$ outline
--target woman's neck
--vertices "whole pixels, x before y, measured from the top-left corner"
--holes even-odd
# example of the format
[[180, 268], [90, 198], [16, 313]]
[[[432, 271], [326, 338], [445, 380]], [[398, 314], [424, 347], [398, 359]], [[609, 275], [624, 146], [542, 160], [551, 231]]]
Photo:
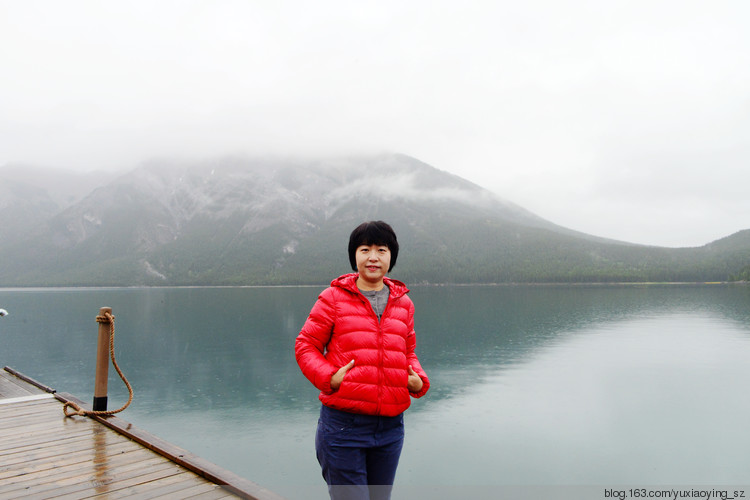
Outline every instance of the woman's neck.
[[356, 282], [357, 286], [360, 290], [367, 291], [379, 291], [383, 289], [384, 285], [384, 281], [382, 280], [375, 282], [371, 282], [364, 280], [360, 275]]

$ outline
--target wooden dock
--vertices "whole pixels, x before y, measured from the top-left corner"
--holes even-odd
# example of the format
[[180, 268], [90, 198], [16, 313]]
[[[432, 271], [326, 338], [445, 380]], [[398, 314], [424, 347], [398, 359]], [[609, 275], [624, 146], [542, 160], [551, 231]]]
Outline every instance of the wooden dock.
[[69, 394], [59, 393], [7, 367], [0, 372], [0, 498], [78, 499], [82, 498], [203, 499], [240, 498], [263, 500], [281, 500], [280, 496], [137, 428], [117, 417], [64, 417], [63, 403], [73, 401], [85, 408], [91, 408]]

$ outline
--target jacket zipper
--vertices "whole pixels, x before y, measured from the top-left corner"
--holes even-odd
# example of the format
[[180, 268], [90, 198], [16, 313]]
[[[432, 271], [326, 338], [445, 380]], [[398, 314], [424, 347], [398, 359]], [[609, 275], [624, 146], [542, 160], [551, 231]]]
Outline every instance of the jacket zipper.
[[376, 414], [380, 416], [381, 410], [383, 396], [384, 378], [384, 355], [383, 336], [382, 321], [385, 317], [392, 302], [390, 294], [384, 310], [380, 318], [379, 319], [368, 299], [357, 289], [358, 294], [369, 310], [377, 323], [378, 368], [378, 390], [376, 408]]
[[384, 370], [383, 363], [384, 355], [383, 338], [382, 321], [385, 317], [392, 304], [393, 295], [390, 292], [384, 311], [379, 319], [368, 299], [356, 288], [356, 292], [360, 299], [367, 307], [376, 321], [377, 325], [378, 364], [378, 391], [376, 407], [376, 414], [380, 416], [383, 389], [384, 385]]
[[384, 375], [384, 342], [383, 340], [384, 334], [382, 326], [382, 322], [392, 305], [393, 297], [389, 294], [388, 300], [381, 316], [379, 319], [375, 316], [378, 322], [378, 360], [379, 364], [378, 377], [379, 382], [378, 387], [378, 399], [376, 409], [378, 415], [381, 415], [381, 405], [383, 398], [383, 392], [385, 384]]

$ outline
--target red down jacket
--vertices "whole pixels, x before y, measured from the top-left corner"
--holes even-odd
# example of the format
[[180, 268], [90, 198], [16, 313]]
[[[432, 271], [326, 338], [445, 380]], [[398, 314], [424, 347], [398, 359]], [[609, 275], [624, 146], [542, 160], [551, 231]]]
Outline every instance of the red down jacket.
[[[390, 290], [388, 302], [379, 322], [368, 300], [356, 287], [357, 273], [337, 277], [320, 295], [296, 340], [295, 351], [297, 361], [303, 373], [321, 392], [319, 398], [324, 405], [347, 412], [384, 416], [397, 416], [410, 406], [410, 397], [422, 397], [429, 388], [429, 381], [415, 353], [414, 306], [407, 294], [408, 288], [400, 281], [384, 278]], [[335, 372], [353, 359], [356, 363], [346, 374], [338, 390], [332, 391], [330, 381]], [[408, 365], [423, 379], [423, 388], [417, 393], [410, 393], [407, 386]]]

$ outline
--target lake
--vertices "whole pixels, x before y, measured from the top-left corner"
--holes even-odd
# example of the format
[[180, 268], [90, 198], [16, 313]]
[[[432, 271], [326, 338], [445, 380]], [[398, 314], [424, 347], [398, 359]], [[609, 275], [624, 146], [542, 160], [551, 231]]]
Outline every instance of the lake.
[[[743, 286], [450, 286], [412, 287], [411, 296], [416, 305], [417, 353], [432, 382], [430, 393], [413, 403], [406, 415], [406, 439], [393, 498], [508, 497], [516, 487], [541, 499], [539, 488], [551, 488], [551, 497], [614, 498], [616, 492], [651, 485], [703, 486], [750, 485], [750, 433], [748, 429], [750, 373], [750, 288]], [[116, 351], [118, 362], [135, 389], [134, 403], [119, 416], [152, 433], [292, 499], [328, 498], [312, 446], [319, 407], [316, 390], [301, 374], [293, 357], [294, 340], [322, 287], [247, 288], [0, 289], [0, 306], [11, 314], [0, 319], [0, 362], [57, 389], [91, 402], [93, 391], [98, 308], [110, 305], [116, 318]], [[127, 390], [110, 369], [109, 410], [127, 401]]]

